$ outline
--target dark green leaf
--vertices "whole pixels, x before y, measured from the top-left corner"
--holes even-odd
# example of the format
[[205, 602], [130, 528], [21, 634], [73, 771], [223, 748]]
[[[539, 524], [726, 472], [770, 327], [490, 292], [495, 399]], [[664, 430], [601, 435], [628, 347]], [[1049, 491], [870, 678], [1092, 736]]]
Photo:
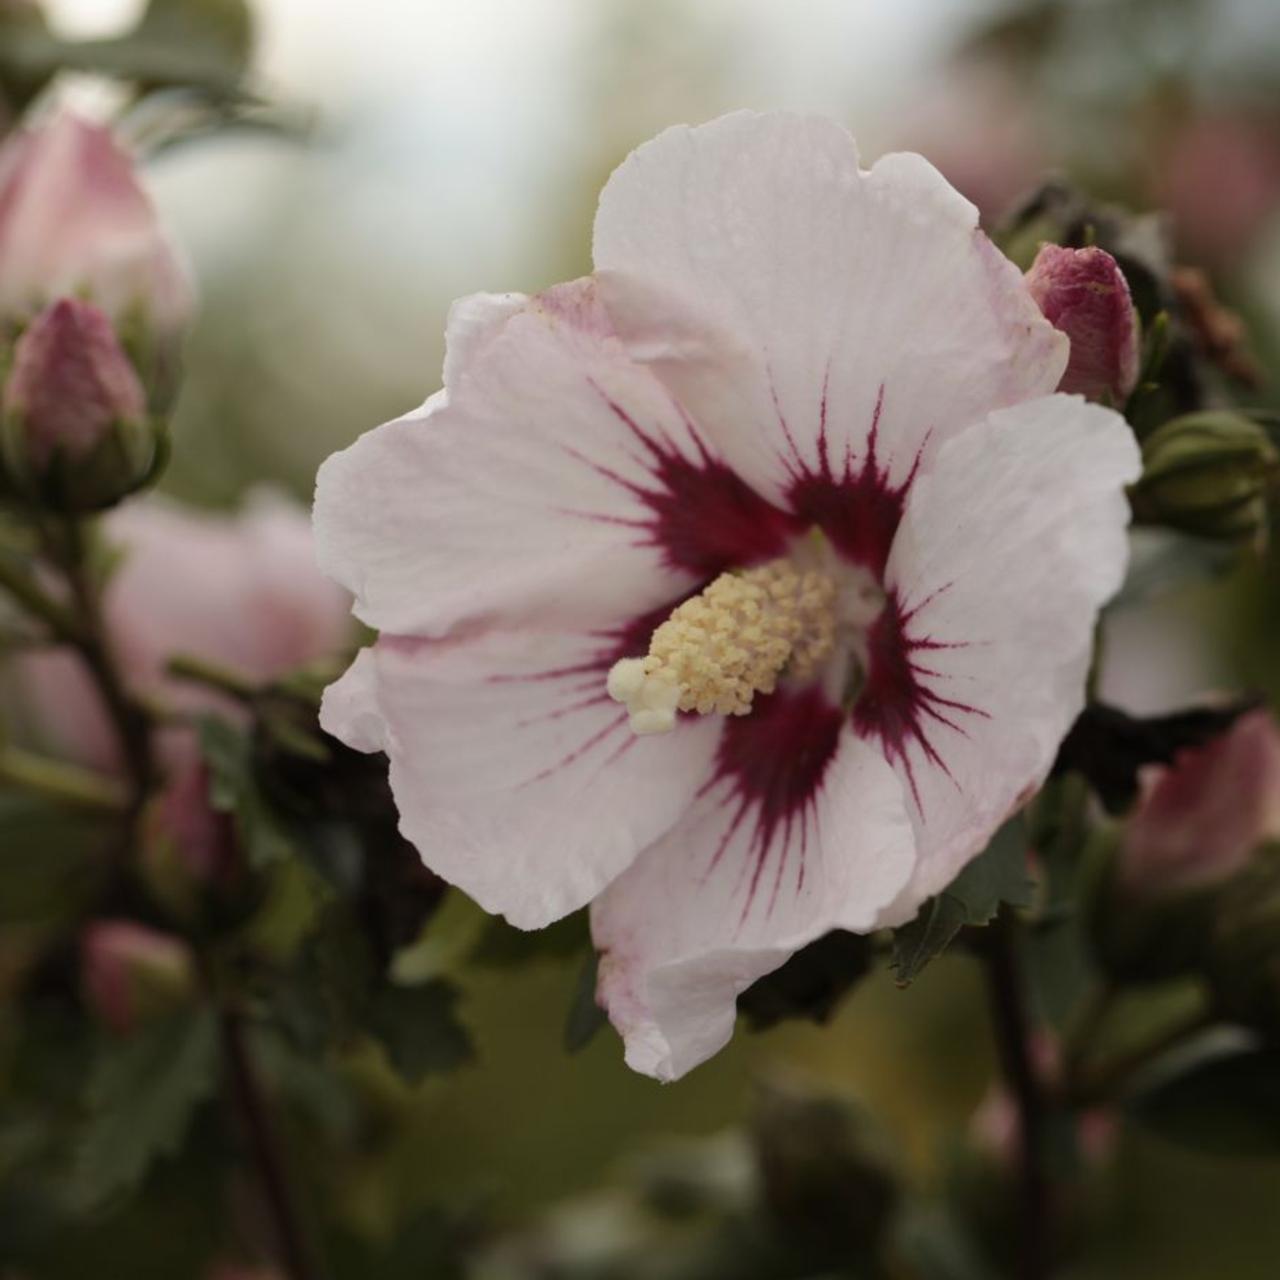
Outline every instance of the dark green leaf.
[[90, 1115], [75, 1157], [74, 1182], [78, 1199], [88, 1208], [134, 1189], [157, 1158], [177, 1152], [195, 1107], [213, 1092], [218, 1074], [218, 1045], [216, 1021], [211, 1011], [196, 1008], [144, 1027], [126, 1039], [105, 1043], [90, 1075], [87, 1102]]
[[738, 1010], [753, 1031], [761, 1031], [787, 1019], [806, 1019], [820, 1024], [828, 1021], [841, 999], [871, 970], [873, 955], [869, 938], [836, 929], [818, 939], [790, 957], [780, 968], [758, 980], [738, 997]]
[[598, 957], [593, 951], [588, 956], [576, 982], [563, 1035], [564, 1048], [570, 1053], [577, 1053], [584, 1048], [607, 1021], [605, 1013], [596, 1002], [596, 991], [598, 972]]
[[579, 954], [591, 945], [586, 911], [579, 911], [542, 929], [527, 931], [514, 928], [499, 917], [490, 917], [470, 954], [470, 959], [477, 964], [494, 967], [515, 967], [541, 959], [563, 959]]
[[962, 927], [987, 925], [1002, 903], [1023, 907], [1030, 903], [1033, 887], [1027, 871], [1027, 845], [1024, 821], [1020, 815], [1006, 822], [997, 832], [984, 852], [967, 865], [947, 889], [925, 903], [916, 919], [895, 930], [891, 963], [900, 986], [908, 984], [947, 947]]
[[1215, 1045], [1209, 1040], [1205, 1051], [1172, 1057], [1163, 1072], [1157, 1067], [1154, 1081], [1128, 1101], [1129, 1111], [1142, 1125], [1172, 1142], [1214, 1155], [1280, 1157], [1280, 1049]]
[[1258, 706], [1258, 698], [1249, 698], [1218, 706], [1202, 705], [1155, 716], [1139, 717], [1103, 703], [1093, 701], [1084, 708], [1059, 748], [1051, 776], [1058, 777], [1074, 771], [1085, 777], [1109, 813], [1124, 813], [1138, 794], [1140, 769], [1149, 763], [1171, 764], [1179, 751], [1200, 746], [1227, 731], [1240, 716]]
[[71, 813], [40, 798], [0, 791], [0, 923], [19, 921], [29, 923], [74, 915], [82, 902], [94, 891], [103, 860], [94, 854], [111, 832], [101, 818]]
[[367, 1029], [385, 1046], [390, 1062], [407, 1082], [415, 1084], [427, 1075], [455, 1070], [473, 1060], [474, 1049], [468, 1032], [457, 1016], [458, 989], [446, 980], [437, 979], [418, 986], [386, 986], [377, 994], [369, 1011]]
[[251, 865], [259, 869], [290, 857], [292, 850], [290, 842], [262, 795], [253, 774], [251, 744], [246, 735], [225, 721], [215, 716], [204, 716], [199, 722], [199, 738], [202, 753], [210, 773], [210, 801], [216, 809], [234, 816], [239, 837]]
[[924, 1280], [997, 1280], [997, 1274], [955, 1215], [946, 1209], [936, 1205], [919, 1205], [901, 1216], [895, 1231], [897, 1250], [910, 1268], [910, 1274]]
[[31, 24], [8, 31], [0, 56], [0, 74], [28, 79], [46, 79], [63, 70], [97, 73], [136, 82], [146, 88], [181, 88], [197, 90], [215, 100], [243, 98], [242, 82], [252, 41], [251, 17], [241, 0], [208, 0], [198, 4], [174, 0], [160, 0], [151, 4], [136, 29], [121, 36], [89, 40], [65, 40], [40, 25]]

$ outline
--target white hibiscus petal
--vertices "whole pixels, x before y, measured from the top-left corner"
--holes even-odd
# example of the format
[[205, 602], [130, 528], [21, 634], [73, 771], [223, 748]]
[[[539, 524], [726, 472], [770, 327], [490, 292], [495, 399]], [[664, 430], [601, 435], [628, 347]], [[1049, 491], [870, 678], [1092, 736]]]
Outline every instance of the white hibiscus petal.
[[1060, 394], [998, 412], [941, 448], [934, 470], [913, 488], [886, 570], [891, 603], [872, 633], [869, 679], [853, 716], [858, 731], [886, 752], [909, 790], [921, 862], [908, 890], [888, 919], [908, 918], [924, 898], [944, 887], [985, 844], [995, 828], [1044, 780], [1060, 742], [1082, 707], [1097, 611], [1121, 584], [1127, 557], [1128, 506], [1122, 488], [1140, 474], [1139, 454], [1132, 433], [1118, 414]]
[[580, 280], [526, 302], [508, 297], [471, 299], [455, 310], [447, 392], [415, 413], [374, 430], [322, 465], [314, 507], [317, 551], [323, 569], [355, 594], [357, 615], [373, 626], [398, 634], [442, 635], [464, 621], [496, 620], [591, 628], [656, 607], [727, 567], [779, 554], [788, 523], [714, 457], [659, 380], [627, 357], [595, 299], [593, 282]]
[[871, 430], [878, 417], [879, 459], [890, 485], [900, 485], [921, 456], [990, 411], [1054, 389], [1066, 363], [1066, 342], [1041, 316], [1018, 272], [977, 229], [977, 212], [922, 157], [897, 153], [862, 171], [851, 136], [830, 120], [742, 111], [697, 128], [672, 128], [634, 152], [612, 176], [602, 195], [595, 228], [594, 257], [607, 308], [634, 355], [661, 374], [735, 468], [768, 498], [781, 503], [800, 477], [833, 474], [867, 457]]
[[[835, 928], [867, 931], [912, 874], [915, 847], [900, 784], [879, 753], [851, 733], [834, 707], [815, 713], [796, 700], [791, 725], [777, 723], [772, 711], [784, 704], [772, 700], [765, 709], [728, 725], [717, 763], [717, 780], [661, 842], [643, 854], [592, 906], [593, 936], [602, 953], [598, 995], [625, 1041], [628, 1065], [665, 1081], [677, 1078], [718, 1051], [732, 1036], [736, 997], [752, 982], [781, 965], [796, 950]], [[735, 758], [730, 742], [735, 732], [754, 743]]]
[[712, 718], [687, 721], [660, 738], [638, 738], [628, 729], [626, 712], [606, 696], [605, 674], [617, 655], [617, 637], [523, 631], [430, 640], [385, 638], [363, 651], [347, 675], [327, 692], [321, 716], [325, 729], [358, 750], [386, 750], [402, 830], [432, 870], [520, 928], [538, 928], [586, 904], [677, 820], [708, 776], [720, 725]]

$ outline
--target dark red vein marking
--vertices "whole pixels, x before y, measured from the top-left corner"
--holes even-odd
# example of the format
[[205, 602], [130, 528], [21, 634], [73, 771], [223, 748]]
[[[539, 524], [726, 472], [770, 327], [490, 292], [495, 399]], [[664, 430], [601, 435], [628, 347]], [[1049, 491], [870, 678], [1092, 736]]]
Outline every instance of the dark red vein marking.
[[[752, 821], [750, 836], [740, 874], [748, 882], [742, 916], [744, 921], [758, 893], [764, 869], [772, 855], [780, 859], [776, 875], [779, 881], [793, 850], [797, 830], [804, 831], [810, 821], [827, 769], [836, 751], [845, 716], [814, 686], [757, 697], [750, 715], [725, 720], [712, 781], [703, 790], [704, 794], [717, 784], [725, 787], [721, 807], [737, 806], [705, 872], [710, 876], [746, 820]], [[807, 838], [800, 843], [802, 853], [807, 847]]]
[[868, 677], [852, 713], [853, 728], [863, 737], [877, 739], [889, 763], [899, 765], [905, 774], [918, 810], [922, 805], [911, 750], [918, 750], [928, 762], [941, 771], [954, 785], [959, 786], [931, 737], [930, 720], [968, 738], [968, 732], [942, 709], [989, 720], [989, 713], [974, 705], [941, 695], [924, 683], [924, 678], [943, 678], [942, 674], [918, 667], [912, 659], [915, 651], [965, 647], [965, 642], [941, 642], [929, 636], [911, 636], [907, 625], [927, 601], [906, 612], [894, 592], [890, 592], [883, 610], [868, 633]]
[[692, 574], [704, 582], [731, 568], [759, 563], [782, 555], [798, 527], [792, 517], [763, 498], [713, 453], [681, 409], [681, 418], [694, 450], [691, 457], [658, 429], [646, 426], [595, 382], [589, 383], [613, 416], [643, 449], [644, 459], [628, 454], [649, 479], [634, 479], [570, 446], [561, 446], [565, 453], [631, 495], [650, 512], [647, 518], [638, 519], [593, 512], [565, 512], [577, 517], [635, 528], [640, 535], [636, 545], [656, 547], [668, 568]]
[[885, 398], [884, 384], [879, 388], [867, 437], [865, 456], [857, 466], [848, 441], [839, 473], [832, 467], [828, 429], [828, 384], [825, 376], [819, 410], [816, 469], [806, 468], [795, 476], [788, 492], [788, 503], [800, 523], [818, 525], [843, 557], [870, 570], [881, 583], [909, 491], [918, 474], [928, 436], [918, 449], [906, 478], [897, 486], [891, 481], [891, 459], [882, 460], [879, 454], [879, 433]]

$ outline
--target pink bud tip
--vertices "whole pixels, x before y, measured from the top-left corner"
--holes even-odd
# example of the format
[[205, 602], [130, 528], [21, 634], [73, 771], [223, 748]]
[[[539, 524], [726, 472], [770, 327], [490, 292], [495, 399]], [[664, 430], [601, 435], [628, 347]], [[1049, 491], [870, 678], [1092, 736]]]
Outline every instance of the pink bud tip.
[[1085, 395], [1088, 399], [1122, 405], [1136, 386], [1139, 369], [1138, 322], [1127, 282], [1114, 257], [1098, 247], [1074, 249], [1053, 245], [1043, 246], [1026, 277], [1029, 289], [1046, 318], [1070, 340], [1070, 358], [1058, 390]]
[[1232, 728], [1202, 747], [1181, 753], [1171, 767], [1151, 770], [1144, 779], [1143, 794], [1127, 829], [1121, 853], [1120, 874], [1125, 889], [1147, 897], [1208, 887], [1226, 880], [1244, 867], [1257, 847], [1266, 840], [1280, 837], [1280, 731], [1267, 711], [1257, 710], [1241, 717]]
[[129, 1032], [145, 1018], [183, 1003], [193, 986], [193, 963], [190, 951], [181, 940], [129, 921], [109, 920], [92, 924], [82, 937], [82, 986], [86, 1002], [107, 1027], [120, 1034]]
[[116, 424], [142, 422], [146, 415], [145, 392], [106, 315], [89, 303], [68, 298], [55, 302], [32, 321], [15, 346], [12, 369], [4, 390], [3, 406], [5, 417], [15, 420], [22, 443], [20, 451], [27, 467], [38, 474], [48, 466], [56, 450], [71, 462], [88, 456]]
[[232, 817], [214, 809], [209, 799], [209, 772], [203, 761], [197, 759], [183, 764], [173, 773], [164, 789], [148, 810], [144, 833], [144, 858], [156, 872], [173, 866], [192, 885], [222, 884], [233, 877], [239, 864]]

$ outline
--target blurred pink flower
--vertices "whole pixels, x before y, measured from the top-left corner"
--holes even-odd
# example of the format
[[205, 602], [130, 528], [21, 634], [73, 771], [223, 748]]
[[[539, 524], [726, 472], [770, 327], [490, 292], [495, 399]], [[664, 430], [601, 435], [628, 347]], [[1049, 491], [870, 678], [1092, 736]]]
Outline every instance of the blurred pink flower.
[[135, 315], [164, 336], [176, 334], [190, 319], [194, 296], [187, 272], [161, 226], [151, 201], [141, 186], [131, 157], [117, 144], [109, 130], [64, 111], [44, 123], [19, 129], [0, 146], [0, 321], [25, 322], [54, 298], [82, 296], [104, 311], [117, 326]]
[[10, 372], [3, 388], [3, 411], [7, 421], [6, 436], [17, 445], [5, 452], [19, 473], [45, 471], [56, 451], [67, 461], [79, 461], [94, 451], [116, 426], [143, 426], [146, 415], [145, 392], [106, 315], [89, 303], [67, 297], [52, 304], [37, 316], [15, 344]]
[[817, 936], [904, 920], [957, 873], [1044, 775], [1081, 702], [1094, 618], [1124, 572], [1125, 483], [1137, 476], [1137, 446], [1117, 414], [1056, 395], [1068, 345], [1040, 315], [1019, 273], [977, 229], [974, 209], [920, 156], [896, 154], [863, 171], [850, 135], [824, 119], [742, 112], [695, 129], [674, 128], [632, 154], [605, 186], [595, 226], [596, 275], [534, 296], [476, 296], [453, 307], [442, 393], [324, 464], [314, 518], [322, 565], [357, 594], [357, 614], [384, 634], [326, 694], [322, 723], [356, 749], [387, 751], [403, 831], [433, 870], [521, 928], [539, 927], [589, 902], [601, 959], [599, 992], [637, 1070], [673, 1079], [730, 1039], [737, 993]]
[[1120, 884], [1128, 893], [1151, 897], [1208, 887], [1223, 881], [1242, 869], [1262, 842], [1280, 837], [1280, 730], [1268, 711], [1259, 709], [1240, 717], [1232, 728], [1203, 747], [1182, 752], [1170, 767], [1153, 766], [1144, 773], [1141, 797], [1125, 831], [1119, 859]]
[[141, 1022], [174, 1009], [187, 1001], [194, 989], [195, 973], [192, 954], [186, 944], [177, 938], [128, 920], [101, 920], [89, 925], [82, 938], [82, 986], [85, 1000], [97, 1017], [114, 1032], [126, 1035]]
[[1026, 276], [1029, 289], [1046, 318], [1070, 340], [1070, 358], [1058, 389], [1104, 403], [1123, 405], [1136, 385], [1139, 369], [1139, 325], [1126, 279], [1112, 255], [1097, 247], [1074, 249], [1046, 243], [1041, 249]]
[[[280, 496], [257, 494], [237, 516], [196, 512], [156, 497], [128, 504], [107, 516], [105, 529], [125, 553], [109, 584], [105, 604], [107, 624], [130, 685], [139, 692], [159, 695], [178, 708], [197, 709], [220, 705], [217, 698], [196, 686], [171, 680], [164, 673], [168, 659], [179, 652], [226, 664], [255, 679], [268, 679], [303, 664], [339, 652], [350, 637], [349, 596], [322, 577], [314, 562], [311, 535], [305, 512]], [[73, 655], [53, 651], [31, 653], [17, 664], [21, 688], [29, 697], [34, 720], [62, 753], [101, 768], [116, 767], [118, 746], [96, 695]]]
[[985, 223], [995, 222], [1035, 188], [1048, 167], [1046, 140], [1035, 122], [1034, 103], [1012, 78], [991, 63], [956, 64], [909, 99], [896, 123], [892, 145], [926, 154], [952, 185], [977, 206]]
[[1156, 201], [1171, 211], [1176, 238], [1190, 257], [1214, 265], [1228, 265], [1246, 253], [1268, 222], [1280, 212], [1280, 128], [1273, 122], [1230, 112], [1199, 117], [1175, 132], [1164, 147], [1153, 152], [1152, 184]]

